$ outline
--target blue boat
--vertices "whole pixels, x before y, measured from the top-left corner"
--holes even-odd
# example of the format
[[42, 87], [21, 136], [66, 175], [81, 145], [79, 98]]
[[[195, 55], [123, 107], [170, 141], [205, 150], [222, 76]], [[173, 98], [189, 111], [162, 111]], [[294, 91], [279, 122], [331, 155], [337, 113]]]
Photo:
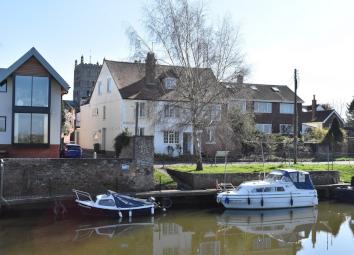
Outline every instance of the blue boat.
[[125, 195], [109, 190], [105, 194], [101, 194], [96, 196], [96, 200], [93, 200], [90, 194], [86, 192], [74, 189], [73, 191], [76, 197], [75, 201], [81, 209], [82, 208], [87, 213], [97, 215], [111, 215], [116, 216], [123, 217], [123, 213], [127, 213], [130, 218], [133, 214], [140, 213], [149, 213], [154, 216], [155, 208], [158, 206], [153, 197], [146, 199], [141, 199]]

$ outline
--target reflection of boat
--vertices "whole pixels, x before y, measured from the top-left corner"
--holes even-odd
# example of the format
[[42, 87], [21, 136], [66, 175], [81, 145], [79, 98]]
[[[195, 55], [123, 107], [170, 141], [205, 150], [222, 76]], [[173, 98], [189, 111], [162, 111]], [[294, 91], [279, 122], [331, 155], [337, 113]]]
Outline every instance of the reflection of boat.
[[317, 192], [312, 183], [309, 173], [302, 171], [288, 169], [284, 170], [277, 170], [270, 173], [265, 180], [259, 181], [252, 181], [243, 183], [232, 191], [226, 191], [218, 194], [217, 198], [217, 202], [223, 204], [225, 208], [242, 209], [260, 209], [283, 208], [303, 207], [314, 206], [318, 204]]
[[[217, 219], [218, 225], [224, 228], [231, 228], [235, 227], [241, 231], [246, 233], [258, 235], [267, 235], [275, 239], [287, 242], [292, 242], [306, 237], [299, 236], [300, 232], [309, 233], [312, 227], [316, 223], [318, 212], [316, 207], [307, 207], [305, 208], [281, 209], [260, 211], [248, 210], [227, 210]], [[293, 238], [295, 234], [296, 238]]]
[[151, 222], [139, 222], [137, 223], [132, 223], [116, 224], [100, 226], [86, 226], [79, 228], [75, 230], [76, 234], [75, 233], [74, 241], [79, 241], [87, 239], [93, 237], [94, 235], [99, 236], [105, 236], [109, 238], [111, 238], [125, 234], [129, 232], [133, 232], [139, 229], [141, 229], [147, 227], [153, 227], [155, 223]]
[[73, 190], [76, 196], [76, 200], [77, 204], [87, 212], [91, 214], [112, 214], [118, 215], [122, 218], [122, 212], [128, 212], [130, 218], [134, 211], [149, 211], [153, 216], [154, 212], [154, 209], [157, 205], [153, 198], [147, 199], [140, 199], [120, 194], [109, 190], [106, 194], [101, 194], [96, 196], [96, 200], [94, 201], [89, 193], [77, 190]]

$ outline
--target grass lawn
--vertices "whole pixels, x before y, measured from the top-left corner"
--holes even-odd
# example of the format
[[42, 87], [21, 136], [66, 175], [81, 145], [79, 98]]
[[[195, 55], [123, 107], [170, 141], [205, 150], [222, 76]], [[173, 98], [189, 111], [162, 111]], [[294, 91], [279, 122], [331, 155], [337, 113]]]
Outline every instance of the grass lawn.
[[[289, 168], [307, 171], [328, 170], [327, 164], [298, 164], [294, 165], [282, 164], [264, 164], [264, 170], [267, 172], [271, 171], [275, 169], [284, 168]], [[210, 165], [204, 165], [204, 171], [195, 171], [195, 165], [176, 165], [169, 167], [174, 170], [184, 171], [188, 172], [201, 174], [218, 173], [224, 173], [225, 169], [224, 165], [216, 165], [218, 166]], [[240, 173], [259, 172], [263, 172], [263, 164], [229, 164], [226, 169], [226, 173]], [[336, 170], [340, 172], [340, 176], [342, 181], [346, 182], [350, 182], [352, 176], [354, 176], [354, 166], [348, 165], [342, 165], [338, 164], [333, 166], [333, 170]], [[330, 171], [332, 168], [330, 164]]]
[[154, 181], [156, 185], [159, 185], [161, 180], [161, 185], [164, 186], [172, 186], [172, 187], [177, 185], [171, 177], [167, 174], [160, 171], [156, 169], [154, 169]]

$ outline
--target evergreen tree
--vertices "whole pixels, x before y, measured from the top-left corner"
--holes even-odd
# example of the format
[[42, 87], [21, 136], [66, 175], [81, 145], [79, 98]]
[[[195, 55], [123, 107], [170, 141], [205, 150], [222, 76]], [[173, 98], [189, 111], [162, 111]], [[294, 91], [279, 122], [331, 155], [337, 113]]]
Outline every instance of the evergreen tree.
[[354, 99], [353, 99], [350, 104], [347, 105], [346, 120], [346, 125], [349, 127], [353, 127], [354, 129]]
[[338, 144], [344, 141], [344, 134], [340, 127], [340, 125], [337, 118], [333, 119], [333, 120], [330, 128], [324, 139], [324, 142], [328, 143], [333, 149], [334, 144]]

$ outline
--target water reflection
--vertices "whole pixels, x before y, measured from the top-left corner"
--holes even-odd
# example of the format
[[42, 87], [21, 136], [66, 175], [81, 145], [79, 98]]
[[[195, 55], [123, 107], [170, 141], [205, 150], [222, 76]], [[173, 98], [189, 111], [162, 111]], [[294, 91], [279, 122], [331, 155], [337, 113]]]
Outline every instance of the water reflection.
[[354, 206], [344, 205], [332, 205], [328, 203], [323, 203], [317, 208], [301, 208], [289, 210], [247, 211], [226, 211], [204, 210], [170, 211], [164, 216], [155, 216], [155, 218], [133, 218], [132, 223], [125, 219], [122, 223], [115, 220], [97, 220], [69, 219], [57, 222], [41, 218], [31, 218], [0, 220], [0, 254], [96, 254], [143, 254], [166, 255], [189, 254], [212, 255], [231, 254], [306, 254], [310, 253], [319, 254], [342, 254], [347, 250], [352, 251], [354, 247]]

